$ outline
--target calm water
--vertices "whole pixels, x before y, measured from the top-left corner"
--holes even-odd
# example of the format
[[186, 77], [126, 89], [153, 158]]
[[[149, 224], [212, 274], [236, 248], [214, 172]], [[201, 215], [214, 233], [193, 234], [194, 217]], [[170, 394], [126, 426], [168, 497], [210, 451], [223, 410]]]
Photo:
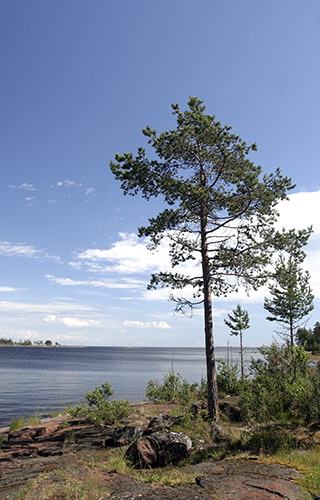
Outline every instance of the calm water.
[[[161, 381], [164, 373], [168, 373], [172, 368], [189, 381], [200, 382], [201, 376], [205, 376], [205, 356], [203, 348], [143, 348], [103, 347], [67, 348], [0, 347], [0, 427], [6, 425], [13, 417], [33, 415], [36, 411], [42, 415], [64, 407], [68, 404], [74, 404], [83, 399], [84, 392], [91, 389], [107, 380], [111, 383], [116, 399], [128, 398], [131, 402], [144, 400], [147, 381], [152, 378]], [[216, 350], [218, 358], [226, 358], [226, 349], [219, 346]], [[246, 349], [246, 359], [259, 355], [255, 349]], [[237, 348], [232, 348], [231, 354], [233, 361], [238, 362], [239, 351]]]

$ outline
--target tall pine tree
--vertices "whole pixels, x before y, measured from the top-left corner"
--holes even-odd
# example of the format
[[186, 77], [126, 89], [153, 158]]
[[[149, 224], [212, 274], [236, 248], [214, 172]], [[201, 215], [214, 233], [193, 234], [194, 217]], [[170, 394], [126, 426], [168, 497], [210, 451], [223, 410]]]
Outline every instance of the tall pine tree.
[[[178, 105], [172, 105], [177, 124], [176, 128], [157, 135], [156, 131], [147, 126], [143, 131], [153, 152], [148, 159], [145, 149], [140, 146], [135, 157], [132, 153], [117, 154], [110, 166], [115, 177], [120, 180], [124, 194], [135, 195], [139, 193], [147, 200], [153, 197], [161, 197], [165, 205], [163, 210], [156, 217], [149, 219], [149, 226], [139, 228], [139, 235], [148, 237], [155, 249], [165, 237], [169, 241], [172, 270], [160, 272], [152, 275], [149, 287], [167, 287], [180, 290], [187, 286], [194, 287], [194, 301], [203, 303], [208, 392], [208, 403], [209, 417], [214, 421], [218, 415], [218, 400], [214, 346], [212, 306], [212, 298], [237, 289], [239, 285], [255, 289], [266, 282], [267, 277], [265, 271], [275, 249], [285, 249], [298, 253], [308, 239], [309, 231], [277, 232], [274, 227], [277, 217], [277, 203], [287, 197], [287, 191], [293, 187], [290, 179], [282, 176], [279, 169], [272, 174], [262, 176], [262, 169], [250, 161], [249, 154], [256, 149], [255, 145], [248, 146], [239, 136], [232, 134], [229, 126], [223, 126], [212, 116], [205, 114], [205, 107], [199, 99], [193, 97], [189, 99], [187, 111], [181, 111]], [[196, 275], [183, 274], [179, 269], [179, 263], [190, 261], [199, 262], [200, 268]], [[195, 304], [188, 298], [180, 296], [174, 298], [178, 309]]]

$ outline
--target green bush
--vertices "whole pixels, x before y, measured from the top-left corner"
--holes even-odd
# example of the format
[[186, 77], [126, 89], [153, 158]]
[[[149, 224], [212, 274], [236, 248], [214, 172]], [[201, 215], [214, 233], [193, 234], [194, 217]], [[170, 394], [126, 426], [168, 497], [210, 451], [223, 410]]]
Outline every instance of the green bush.
[[245, 386], [241, 392], [239, 404], [244, 418], [260, 421], [288, 421], [309, 421], [318, 419], [320, 415], [320, 370], [312, 371], [308, 365], [308, 355], [302, 347], [281, 346], [273, 344], [269, 347], [264, 347], [260, 349], [264, 359], [252, 360], [250, 369], [252, 378], [246, 381]]
[[127, 417], [131, 412], [132, 410], [128, 401], [127, 400], [123, 401], [119, 400], [109, 401], [108, 398], [113, 394], [113, 390], [108, 382], [105, 382], [91, 391], [86, 392], [85, 397], [88, 403], [81, 403], [76, 406], [70, 406], [65, 410], [73, 417], [80, 418], [97, 425], [100, 424], [106, 424], [111, 425], [122, 419]]
[[217, 362], [218, 365], [217, 370], [217, 381], [219, 396], [228, 395], [238, 395], [240, 392], [243, 381], [242, 382], [239, 376], [239, 368], [237, 364], [229, 363], [222, 359], [218, 359]]
[[200, 398], [203, 392], [203, 380], [200, 385], [197, 383], [188, 383], [178, 372], [176, 374], [172, 369], [169, 373], [164, 375], [161, 383], [155, 380], [149, 380], [147, 384], [146, 393], [146, 398], [151, 401], [160, 402], [175, 402], [188, 403], [196, 400]]

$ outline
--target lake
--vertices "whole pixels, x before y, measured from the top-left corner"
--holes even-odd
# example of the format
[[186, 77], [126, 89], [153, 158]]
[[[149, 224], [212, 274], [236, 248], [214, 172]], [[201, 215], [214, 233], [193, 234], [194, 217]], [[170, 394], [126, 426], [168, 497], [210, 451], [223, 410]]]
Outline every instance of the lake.
[[[149, 379], [162, 380], [163, 375], [172, 369], [180, 374], [190, 382], [199, 382], [206, 373], [204, 348], [198, 348], [96, 347], [71, 348], [65, 347], [0, 347], [0, 427], [7, 425], [15, 417], [36, 414], [45, 415], [55, 410], [64, 408], [67, 404], [75, 404], [84, 399], [84, 392], [106, 381], [110, 382], [114, 392], [113, 398], [122, 399], [127, 398], [131, 401], [141, 401], [145, 399], [145, 390]], [[245, 356], [247, 360], [259, 356], [257, 349], [247, 347]], [[239, 348], [229, 348], [230, 358], [235, 362], [239, 362]], [[216, 357], [226, 359], [227, 349], [223, 347], [216, 347]]]

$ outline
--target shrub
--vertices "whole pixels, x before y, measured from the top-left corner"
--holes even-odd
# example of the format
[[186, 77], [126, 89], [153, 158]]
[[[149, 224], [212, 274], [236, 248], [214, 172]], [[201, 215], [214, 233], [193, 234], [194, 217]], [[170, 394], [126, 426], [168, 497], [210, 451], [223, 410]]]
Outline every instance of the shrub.
[[296, 420], [310, 421], [319, 418], [320, 414], [320, 371], [311, 371], [308, 365], [308, 355], [302, 347], [281, 346], [273, 344], [269, 347], [259, 349], [265, 359], [251, 360], [251, 371], [252, 379], [246, 382], [246, 386], [241, 393], [239, 404], [244, 418], [260, 421], [277, 420], [275, 421]]
[[218, 363], [217, 374], [217, 380], [219, 395], [237, 395], [240, 393], [242, 382], [239, 376], [239, 368], [237, 364], [231, 364], [220, 358], [217, 362]]
[[108, 398], [113, 394], [113, 390], [108, 382], [105, 382], [91, 391], [86, 392], [85, 397], [88, 403], [81, 403], [76, 406], [71, 406], [67, 408], [67, 412], [73, 417], [80, 418], [94, 424], [113, 424], [122, 419], [127, 417], [130, 413], [132, 411], [129, 403], [127, 400], [123, 401], [119, 400], [109, 401]]
[[169, 373], [164, 375], [163, 378], [162, 384], [155, 380], [149, 380], [146, 389], [146, 396], [148, 400], [159, 402], [190, 402], [194, 401], [200, 397], [202, 391], [203, 393], [203, 381], [199, 387], [199, 383], [188, 383], [178, 372], [177, 374], [172, 369]]

